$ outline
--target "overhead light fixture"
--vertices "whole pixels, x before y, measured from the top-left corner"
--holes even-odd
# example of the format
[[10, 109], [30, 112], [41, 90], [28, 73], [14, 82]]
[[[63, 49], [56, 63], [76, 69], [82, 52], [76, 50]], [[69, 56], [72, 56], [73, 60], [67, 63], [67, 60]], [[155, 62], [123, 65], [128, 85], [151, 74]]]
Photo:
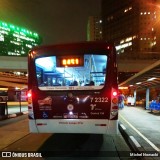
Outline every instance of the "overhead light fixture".
[[118, 89], [128, 89], [128, 87], [118, 87]]
[[141, 84], [143, 82], [138, 82], [135, 84]]
[[151, 78], [150, 78], [146, 81], [151, 81], [157, 78], [153, 77]]

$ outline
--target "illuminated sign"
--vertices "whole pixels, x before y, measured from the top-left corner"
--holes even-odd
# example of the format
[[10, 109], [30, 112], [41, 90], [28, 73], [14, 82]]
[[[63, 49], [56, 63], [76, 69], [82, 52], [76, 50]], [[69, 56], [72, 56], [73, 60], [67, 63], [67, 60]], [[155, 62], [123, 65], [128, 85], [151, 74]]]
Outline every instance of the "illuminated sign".
[[74, 65], [79, 65], [80, 63], [80, 62], [79, 58], [72, 58], [70, 59], [62, 59], [62, 65], [66, 66], [67, 64], [67, 66]]
[[0, 56], [27, 56], [29, 51], [30, 50], [34, 47], [41, 44], [41, 40], [42, 40], [40, 36], [36, 33], [24, 28], [19, 27], [12, 24], [1, 21], [0, 22], [0, 47], [1, 49]]
[[59, 59], [60, 61], [59, 62], [61, 63], [59, 63], [61, 67], [70, 67], [83, 66], [83, 58], [81, 57], [64, 57]]

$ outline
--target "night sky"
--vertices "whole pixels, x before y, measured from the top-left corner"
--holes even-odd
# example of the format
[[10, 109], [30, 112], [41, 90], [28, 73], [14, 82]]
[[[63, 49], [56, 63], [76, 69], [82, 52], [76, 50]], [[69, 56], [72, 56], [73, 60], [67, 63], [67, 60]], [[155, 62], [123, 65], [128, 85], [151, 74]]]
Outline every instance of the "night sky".
[[51, 44], [67, 42], [85, 41], [87, 36], [86, 37], [86, 32], [88, 16], [95, 16], [100, 15], [101, 0], [0, 0], [0, 20], [14, 25], [19, 26], [38, 33], [42, 36], [43, 40], [43, 44]]

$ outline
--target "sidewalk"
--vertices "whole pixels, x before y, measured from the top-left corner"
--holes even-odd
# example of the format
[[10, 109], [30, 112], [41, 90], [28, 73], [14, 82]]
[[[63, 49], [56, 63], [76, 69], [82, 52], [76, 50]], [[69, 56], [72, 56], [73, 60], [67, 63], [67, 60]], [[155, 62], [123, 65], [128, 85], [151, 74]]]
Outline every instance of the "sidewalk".
[[[158, 152], [160, 155], [160, 114], [159, 112], [155, 112], [151, 113], [150, 110], [145, 110], [144, 108], [136, 106], [125, 106], [124, 109], [120, 110], [119, 111], [119, 127], [120, 131], [124, 137], [129, 143], [135, 151], [142, 152], [146, 151], [147, 152]], [[160, 157], [154, 157], [154, 159], [160, 159]]]
[[28, 106], [27, 102], [20, 102], [22, 103], [18, 102], [7, 102], [7, 106], [5, 106], [5, 111], [4, 115], [2, 112], [1, 114], [3, 115], [0, 115], [0, 120], [9, 119], [7, 118], [12, 118], [16, 117], [20, 115], [27, 114], [28, 112]]

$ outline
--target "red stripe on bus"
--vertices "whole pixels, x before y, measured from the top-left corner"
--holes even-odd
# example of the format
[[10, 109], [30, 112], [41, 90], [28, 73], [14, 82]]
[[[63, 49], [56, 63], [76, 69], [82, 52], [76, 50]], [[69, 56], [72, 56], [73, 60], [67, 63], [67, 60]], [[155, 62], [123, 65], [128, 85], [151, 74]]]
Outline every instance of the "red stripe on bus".
[[37, 123], [37, 126], [48, 125], [45, 123]]
[[95, 126], [108, 126], [105, 124], [95, 124]]

